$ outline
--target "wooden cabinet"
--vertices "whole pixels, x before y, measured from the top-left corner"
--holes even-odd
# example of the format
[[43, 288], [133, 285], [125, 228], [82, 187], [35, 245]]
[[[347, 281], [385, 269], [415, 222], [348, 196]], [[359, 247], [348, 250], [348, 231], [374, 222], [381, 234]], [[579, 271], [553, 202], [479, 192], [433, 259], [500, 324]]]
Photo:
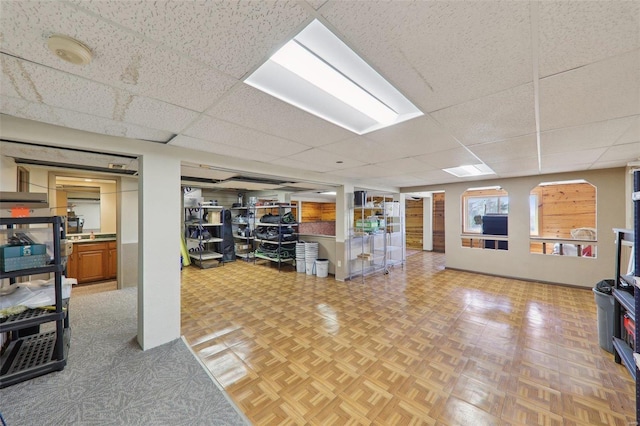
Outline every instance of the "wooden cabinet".
[[66, 268], [66, 276], [72, 278], [76, 278], [77, 280], [78, 274], [78, 260], [77, 245], [74, 245], [72, 255], [68, 256]]
[[75, 243], [73, 253], [68, 259], [67, 266], [67, 277], [76, 278], [79, 283], [84, 283], [116, 278], [117, 274], [117, 248], [115, 240], [108, 242]]
[[107, 254], [108, 252], [107, 261], [107, 278], [112, 279], [117, 277], [117, 249], [116, 242], [112, 241], [107, 243]]

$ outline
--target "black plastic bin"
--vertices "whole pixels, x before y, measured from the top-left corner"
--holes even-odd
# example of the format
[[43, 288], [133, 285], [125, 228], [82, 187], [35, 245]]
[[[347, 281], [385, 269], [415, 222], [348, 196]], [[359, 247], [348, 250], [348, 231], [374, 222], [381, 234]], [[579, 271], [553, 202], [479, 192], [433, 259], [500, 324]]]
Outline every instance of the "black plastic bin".
[[597, 283], [593, 289], [597, 310], [598, 334], [600, 347], [613, 354], [613, 344], [612, 340], [613, 336], [614, 320], [614, 299], [612, 292], [615, 282], [616, 281], [612, 280], [603, 280]]

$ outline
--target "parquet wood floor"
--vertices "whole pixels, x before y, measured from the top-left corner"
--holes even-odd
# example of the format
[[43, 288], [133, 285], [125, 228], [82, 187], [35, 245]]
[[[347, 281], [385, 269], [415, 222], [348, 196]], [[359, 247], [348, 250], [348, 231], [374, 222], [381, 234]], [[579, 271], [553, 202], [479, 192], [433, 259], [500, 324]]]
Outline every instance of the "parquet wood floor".
[[182, 332], [201, 359], [251, 421], [257, 425], [294, 424], [331, 425], [361, 424], [368, 425], [627, 425], [635, 424], [634, 384], [627, 371], [598, 345], [596, 309], [592, 291], [443, 270], [444, 254], [423, 253], [409, 257], [405, 268], [394, 268], [387, 274], [345, 283], [275, 268], [238, 262], [205, 271], [191, 267], [182, 270]]

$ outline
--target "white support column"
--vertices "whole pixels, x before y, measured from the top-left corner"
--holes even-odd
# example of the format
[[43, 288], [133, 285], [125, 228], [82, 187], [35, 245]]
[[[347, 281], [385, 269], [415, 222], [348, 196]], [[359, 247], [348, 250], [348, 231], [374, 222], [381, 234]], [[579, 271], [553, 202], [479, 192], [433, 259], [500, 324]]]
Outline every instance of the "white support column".
[[423, 250], [429, 251], [433, 251], [433, 231], [432, 227], [433, 219], [433, 197], [431, 196], [423, 198]]
[[353, 185], [344, 185], [336, 189], [336, 255], [335, 276], [336, 280], [343, 281], [348, 275], [349, 270], [348, 259], [347, 241], [349, 237], [349, 231], [353, 222], [353, 212], [351, 208], [353, 205], [354, 189]]
[[139, 243], [138, 306], [138, 341], [144, 351], [179, 338], [181, 334], [180, 327], [180, 212], [181, 205], [180, 176], [180, 162], [178, 158], [154, 154], [146, 154], [139, 158], [140, 169], [139, 188]]

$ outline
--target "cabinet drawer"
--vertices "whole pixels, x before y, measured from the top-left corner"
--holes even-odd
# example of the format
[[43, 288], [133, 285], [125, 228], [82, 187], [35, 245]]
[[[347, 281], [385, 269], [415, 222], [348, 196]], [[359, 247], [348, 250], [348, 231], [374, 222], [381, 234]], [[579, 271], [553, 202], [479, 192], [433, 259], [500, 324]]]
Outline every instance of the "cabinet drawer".
[[115, 249], [116, 247], [116, 241], [110, 241], [108, 242], [107, 243], [107, 248], [111, 249]]
[[106, 249], [106, 244], [104, 243], [83, 243], [81, 244], [77, 244], [75, 245], [77, 246], [73, 248], [78, 252], [100, 251]]

